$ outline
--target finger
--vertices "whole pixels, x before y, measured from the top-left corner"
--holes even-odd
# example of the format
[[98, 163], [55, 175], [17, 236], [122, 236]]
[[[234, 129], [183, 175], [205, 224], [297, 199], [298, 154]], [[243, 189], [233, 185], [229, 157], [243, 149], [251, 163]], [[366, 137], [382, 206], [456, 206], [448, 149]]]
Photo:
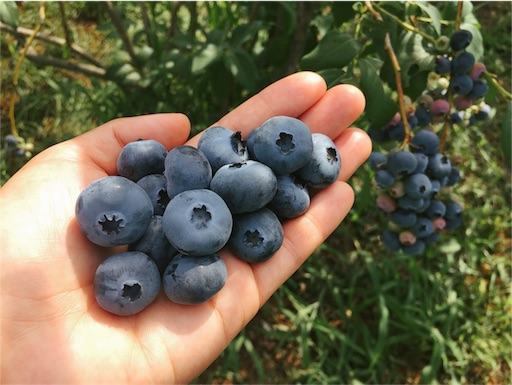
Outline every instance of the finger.
[[[240, 131], [244, 137], [255, 128], [271, 117], [281, 115], [296, 117], [302, 114], [322, 98], [326, 91], [326, 84], [322, 77], [317, 74], [310, 72], [300, 72], [288, 76], [272, 84], [254, 96], [226, 115], [212, 126], [219, 125], [224, 126], [234, 131]], [[200, 136], [200, 133], [187, 143], [191, 145], [196, 146]]]
[[338, 85], [328, 90], [324, 96], [314, 105], [302, 114], [299, 118], [310, 128], [312, 132], [321, 132], [333, 138], [337, 137], [340, 133], [357, 119], [363, 111], [365, 107], [365, 98], [363, 93], [357, 88], [351, 85]]
[[84, 156], [89, 159], [108, 174], [112, 175], [117, 173], [116, 166], [116, 160], [121, 150], [127, 143], [135, 141], [138, 139], [151, 139], [159, 141], [169, 150], [175, 146], [183, 144], [187, 139], [190, 133], [190, 123], [186, 115], [175, 113], [168, 114], [157, 114], [115, 119], [86, 133], [71, 140], [70, 143], [83, 152]]
[[339, 150], [341, 161], [341, 168], [338, 180], [347, 181], [354, 173], [368, 158], [372, 150], [372, 144], [371, 140], [365, 131], [357, 128], [347, 128], [341, 135], [336, 138], [335, 142], [336, 146]]
[[260, 296], [260, 306], [288, 279], [317, 248], [339, 225], [348, 213], [353, 204], [354, 196], [352, 188], [344, 182], [338, 181], [326, 189], [320, 191], [313, 197], [309, 209], [300, 217], [284, 222], [283, 226], [285, 234], [285, 239], [279, 251], [270, 259], [264, 262], [253, 265], [253, 272]]

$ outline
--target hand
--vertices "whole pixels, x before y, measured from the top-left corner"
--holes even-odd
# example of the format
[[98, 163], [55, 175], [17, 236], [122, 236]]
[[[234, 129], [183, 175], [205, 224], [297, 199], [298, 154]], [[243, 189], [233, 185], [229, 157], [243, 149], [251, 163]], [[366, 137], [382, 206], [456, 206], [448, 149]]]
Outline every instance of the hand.
[[[49, 148], [32, 159], [0, 189], [0, 242], [2, 251], [1, 314], [2, 382], [45, 383], [105, 382], [126, 383], [187, 383], [206, 369], [284, 281], [288, 279], [341, 222], [353, 204], [353, 191], [345, 182], [366, 159], [371, 151], [371, 143], [364, 131], [348, 127], [364, 109], [364, 98], [360, 91], [349, 85], [335, 86], [328, 91], [322, 78], [312, 73], [303, 72], [289, 76], [271, 85], [217, 122], [246, 136], [249, 132], [271, 116], [286, 115], [300, 118], [315, 132], [323, 132], [335, 139], [343, 163], [339, 181], [315, 195], [307, 212], [303, 216], [284, 222], [285, 240], [280, 250], [268, 261], [251, 266], [223, 250], [220, 254], [227, 265], [228, 279], [223, 289], [207, 303], [192, 306], [173, 304], [162, 293], [145, 311], [129, 317], [114, 316], [100, 308], [94, 298], [93, 277], [99, 263], [118, 249], [105, 249], [92, 244], [81, 234], [74, 216], [76, 196], [92, 181], [116, 173], [116, 158], [124, 144], [140, 138], [158, 140], [169, 149], [186, 142], [189, 134], [189, 120], [182, 114], [163, 114], [116, 119], [75, 138]], [[187, 143], [197, 145], [198, 136]]]

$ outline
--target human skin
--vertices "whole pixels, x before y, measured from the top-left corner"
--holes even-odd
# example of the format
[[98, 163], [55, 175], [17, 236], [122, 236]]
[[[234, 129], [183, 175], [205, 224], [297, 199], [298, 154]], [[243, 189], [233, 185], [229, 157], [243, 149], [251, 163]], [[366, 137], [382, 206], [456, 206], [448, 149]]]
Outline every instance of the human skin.
[[371, 153], [371, 141], [363, 131], [350, 127], [364, 109], [365, 101], [361, 92], [351, 85], [338, 85], [327, 90], [322, 77], [308, 72], [301, 72], [277, 81], [215, 123], [240, 132], [246, 137], [250, 131], [272, 116], [285, 115], [300, 118], [315, 132], [325, 133], [335, 141], [343, 161], [339, 181], [313, 195], [309, 210], [301, 216], [284, 222], [285, 241], [279, 251], [269, 261], [251, 265], [236, 258], [227, 249], [219, 252], [227, 265], [228, 279], [222, 290], [206, 303], [192, 306], [172, 303], [163, 293], [144, 311], [129, 317], [116, 316], [101, 309], [94, 299], [93, 277], [98, 264], [108, 256], [125, 248], [103, 248], [90, 243], [79, 230], [74, 214], [76, 198], [89, 183], [104, 176], [116, 174], [116, 158], [124, 145], [139, 138], [159, 140], [168, 150], [184, 143], [197, 146], [198, 136], [188, 140], [190, 125], [188, 118], [181, 114], [159, 114], [113, 120], [82, 135], [51, 147], [34, 157], [0, 189], [1, 299], [1, 382], [7, 383], [187, 383], [194, 379], [212, 363], [276, 290], [286, 281], [345, 218], [354, 201], [354, 192], [346, 182]]

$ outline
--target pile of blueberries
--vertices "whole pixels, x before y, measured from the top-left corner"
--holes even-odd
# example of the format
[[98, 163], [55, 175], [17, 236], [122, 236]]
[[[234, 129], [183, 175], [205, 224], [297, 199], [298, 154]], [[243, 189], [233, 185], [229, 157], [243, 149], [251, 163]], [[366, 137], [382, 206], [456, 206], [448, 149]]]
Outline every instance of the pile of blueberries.
[[[484, 78], [486, 68], [484, 64], [476, 61], [474, 55], [466, 50], [473, 38], [471, 32], [466, 30], [456, 30], [449, 40], [450, 52], [440, 55], [436, 58], [427, 89], [422, 94], [415, 103], [408, 97], [404, 97], [404, 104], [407, 123], [412, 134], [406, 149], [373, 152], [368, 162], [371, 169], [375, 172], [374, 179], [380, 190], [376, 199], [378, 208], [389, 216], [390, 227], [381, 233], [381, 242], [388, 249], [395, 252], [400, 250], [411, 255], [421, 254], [427, 245], [437, 242], [443, 231], [457, 228], [462, 222], [462, 207], [451, 192], [452, 187], [460, 182], [461, 178], [459, 170], [446, 153], [439, 153], [440, 141], [437, 133], [447, 125], [471, 125], [490, 118], [491, 108], [483, 99], [489, 88]], [[404, 142], [406, 133], [400, 113], [396, 114], [384, 127], [370, 127], [368, 132], [374, 142], [384, 144], [394, 141]]]
[[118, 175], [105, 177], [91, 183], [80, 194], [76, 202], [76, 219], [83, 234], [93, 243], [105, 247], [128, 245], [128, 250], [110, 256], [98, 266], [94, 280], [94, 289], [97, 302], [102, 308], [113, 314], [126, 316], [138, 313], [154, 301], [162, 286], [167, 298], [176, 303], [190, 305], [203, 303], [220, 291], [227, 279], [227, 269], [218, 252], [226, 246], [240, 259], [249, 263], [262, 262], [272, 257], [283, 244], [283, 220], [300, 216], [308, 209], [310, 202], [310, 189], [324, 188], [337, 181], [341, 167], [341, 160], [334, 142], [324, 134], [314, 133], [301, 121], [292, 117], [275, 116], [258, 127], [244, 140], [240, 133], [219, 125], [205, 130], [196, 147], [181, 145], [169, 151], [160, 143], [154, 140], [140, 140], [129, 143], [123, 148], [117, 159]]
[[390, 152], [386, 154], [376, 151], [371, 154], [368, 162], [371, 168], [375, 173], [374, 179], [381, 193], [376, 198], [378, 208], [389, 216], [392, 227], [381, 232], [381, 240], [384, 246], [390, 250], [395, 252], [400, 250], [411, 255], [417, 255], [422, 253], [427, 245], [438, 241], [442, 231], [454, 229], [462, 223], [462, 206], [453, 199], [442, 200], [443, 190], [455, 185], [460, 182], [460, 174], [458, 168], [452, 165], [450, 159], [445, 155], [439, 152], [440, 142], [438, 136], [432, 131], [424, 129], [417, 132], [410, 144], [412, 151], [402, 150]]

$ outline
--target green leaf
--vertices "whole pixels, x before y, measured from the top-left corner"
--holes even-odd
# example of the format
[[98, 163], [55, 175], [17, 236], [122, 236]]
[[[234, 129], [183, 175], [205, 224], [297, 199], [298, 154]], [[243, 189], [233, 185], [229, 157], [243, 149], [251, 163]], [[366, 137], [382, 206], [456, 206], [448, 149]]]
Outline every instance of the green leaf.
[[3, 2], [0, 2], [0, 20], [4, 23], [13, 27], [17, 27], [19, 23], [18, 10], [17, 6], [15, 1], [7, 1]]
[[192, 73], [196, 74], [202, 71], [221, 57], [222, 51], [220, 47], [216, 45], [212, 44], [208, 44], [194, 56], [192, 60]]
[[501, 139], [501, 145], [508, 167], [512, 169], [512, 153], [511, 149], [512, 143], [512, 102], [509, 101], [507, 111], [506, 111], [502, 128]]
[[338, 1], [332, 3], [332, 12], [336, 26], [338, 26], [350, 20], [355, 17], [356, 13], [353, 2]]
[[366, 105], [365, 112], [369, 121], [377, 127], [381, 127], [389, 122], [398, 109], [396, 104], [384, 91], [383, 85], [378, 74], [379, 65], [380, 61], [364, 58], [358, 61], [361, 74], [360, 87], [366, 98]]
[[250, 24], [242, 24], [236, 27], [232, 33], [229, 41], [231, 47], [238, 47], [254, 37], [262, 27], [262, 21], [256, 21]]
[[234, 77], [239, 83], [250, 91], [254, 90], [256, 86], [257, 82], [257, 78], [258, 70], [254, 61], [253, 57], [251, 56], [245, 51], [241, 49], [235, 49], [231, 55], [226, 55], [226, 63], [231, 72]]
[[409, 31], [404, 33], [398, 45], [395, 50], [396, 52], [397, 58], [400, 64], [402, 80], [404, 86], [407, 87], [411, 76], [417, 72], [430, 71], [433, 69], [435, 57], [424, 48], [423, 43], [423, 36], [411, 32]]
[[303, 57], [300, 64], [302, 68], [316, 71], [329, 68], [341, 68], [347, 65], [355, 58], [359, 51], [359, 45], [353, 37], [352, 35], [336, 31], [331, 31], [325, 35], [325, 36], [314, 49]]
[[413, 3], [416, 5], [424, 12], [430, 17], [432, 25], [439, 36], [441, 35], [441, 20], [442, 18], [439, 9], [434, 5], [430, 3], [423, 1], [418, 1]]
[[476, 61], [480, 61], [484, 56], [484, 44], [482, 35], [477, 25], [473, 23], [463, 22], [465, 23], [461, 23], [461, 29], [467, 30], [471, 32], [473, 36], [472, 42], [470, 44], [466, 49], [466, 51], [472, 53], [474, 56]]

